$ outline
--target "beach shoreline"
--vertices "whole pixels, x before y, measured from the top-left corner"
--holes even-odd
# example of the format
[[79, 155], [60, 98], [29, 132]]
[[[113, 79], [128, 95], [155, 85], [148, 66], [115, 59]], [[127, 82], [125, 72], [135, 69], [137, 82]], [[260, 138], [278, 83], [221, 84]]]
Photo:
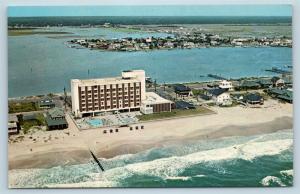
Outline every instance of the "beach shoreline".
[[[67, 119], [70, 124], [68, 129], [63, 131], [52, 131], [42, 132], [38, 134], [32, 134], [30, 139], [27, 134], [22, 142], [10, 143], [8, 150], [9, 170], [15, 169], [36, 168], [49, 168], [61, 165], [69, 165], [85, 163], [93, 160], [88, 150], [92, 150], [99, 159], [104, 158], [111, 158], [120, 155], [137, 153], [149, 149], [175, 144], [211, 139], [218, 139], [235, 136], [245, 136], [265, 134], [293, 128], [293, 109], [292, 104], [284, 104], [274, 100], [268, 100], [262, 108], [245, 108], [241, 107], [219, 108], [216, 107], [217, 114], [156, 121], [143, 122], [144, 129], [130, 131], [128, 127], [120, 128], [118, 133], [108, 134], [103, 134], [103, 128], [79, 131], [69, 116]], [[52, 140], [45, 142], [44, 139], [50, 135]], [[41, 139], [33, 143], [32, 138], [37, 138], [37, 136]]]

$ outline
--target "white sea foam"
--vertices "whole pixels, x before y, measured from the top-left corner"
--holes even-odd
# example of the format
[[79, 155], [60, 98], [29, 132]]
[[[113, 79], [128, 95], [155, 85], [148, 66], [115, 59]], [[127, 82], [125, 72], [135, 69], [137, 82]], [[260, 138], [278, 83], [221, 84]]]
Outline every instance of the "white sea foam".
[[[128, 162], [137, 162], [135, 163], [127, 164], [122, 162], [123, 165], [112, 168], [100, 173], [96, 173], [91, 169], [85, 169], [92, 167], [82, 166], [79, 165], [83, 172], [86, 171], [88, 178], [83, 180], [78, 183], [54, 184], [48, 184], [52, 181], [46, 181], [45, 185], [48, 187], [112, 187], [123, 185], [119, 182], [134, 175], [151, 176], [159, 177], [166, 180], [188, 180], [194, 177], [201, 177], [206, 176], [201, 174], [194, 176], [181, 176], [180, 174], [188, 168], [193, 165], [209, 162], [237, 159], [252, 160], [256, 157], [267, 155], [276, 155], [292, 147], [293, 143], [293, 139], [275, 139], [273, 138], [265, 141], [261, 141], [261, 138], [254, 138], [244, 142], [240, 142], [235, 145], [230, 145], [226, 147], [195, 152], [180, 156], [175, 156], [148, 161], [138, 162], [139, 160]], [[35, 176], [33, 174], [40, 174], [39, 170], [33, 173], [28, 172], [28, 176], [23, 176], [24, 170], [18, 170], [14, 171], [10, 171], [10, 185], [12, 182], [12, 186], [25, 185], [27, 179]], [[125, 155], [118, 158], [118, 159], [127, 160], [133, 157], [133, 155]], [[269, 178], [263, 182], [266, 184]], [[37, 181], [32, 178], [31, 182]], [[57, 180], [58, 183], [60, 179]]]
[[199, 175], [192, 176], [195, 177], [205, 177], [207, 176], [203, 174], [199, 174]]
[[284, 170], [280, 171], [280, 174], [284, 176], [293, 176], [293, 169], [289, 169], [291, 170]]
[[104, 180], [111, 180], [116, 181], [121, 180], [132, 175], [139, 175], [156, 176], [165, 179], [169, 177], [176, 177], [187, 168], [190, 166], [202, 163], [203, 162], [207, 162], [225, 160], [236, 159], [238, 158], [246, 160], [252, 160], [256, 157], [267, 155], [275, 155], [281, 152], [290, 148], [293, 142], [292, 139], [285, 139], [281, 140], [275, 140], [263, 142], [254, 142], [252, 141], [247, 143], [223, 148], [204, 151], [194, 153], [183, 156], [179, 156], [159, 159], [151, 161], [137, 163], [131, 164], [121, 167], [114, 168], [106, 171], [102, 174], [99, 174], [99, 176], [94, 178], [95, 181]]
[[74, 183], [64, 184], [53, 184], [47, 185], [44, 187], [51, 188], [91, 188], [108, 187], [118, 187], [117, 182], [113, 181], [89, 181], [85, 182]]
[[281, 180], [281, 179], [275, 176], [268, 176], [266, 177], [261, 180], [261, 184], [264, 186], [269, 186], [273, 183], [275, 183], [279, 185], [280, 186], [286, 186]]
[[169, 180], [179, 180], [186, 181], [191, 179], [193, 177], [187, 176], [168, 176], [164, 179]]

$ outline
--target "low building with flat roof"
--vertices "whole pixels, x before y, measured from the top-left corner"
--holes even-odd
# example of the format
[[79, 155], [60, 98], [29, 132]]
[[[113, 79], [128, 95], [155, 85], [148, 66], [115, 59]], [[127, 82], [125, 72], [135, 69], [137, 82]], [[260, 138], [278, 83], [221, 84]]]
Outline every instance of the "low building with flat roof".
[[146, 99], [142, 101], [141, 110], [142, 113], [145, 114], [149, 114], [163, 112], [171, 112], [171, 110], [173, 102], [164, 98], [153, 92], [146, 92]]

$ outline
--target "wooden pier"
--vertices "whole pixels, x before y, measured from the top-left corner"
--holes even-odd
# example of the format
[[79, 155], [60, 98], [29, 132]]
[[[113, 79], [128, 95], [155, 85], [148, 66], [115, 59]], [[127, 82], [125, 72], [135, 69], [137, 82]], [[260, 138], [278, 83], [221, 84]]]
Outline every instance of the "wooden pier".
[[207, 76], [215, 79], [222, 80], [227, 80], [227, 78], [213, 74], [208, 74]]
[[280, 74], [292, 74], [292, 72], [287, 70], [280, 69], [275, 67], [274, 67], [271, 69], [264, 70], [267, 71]]

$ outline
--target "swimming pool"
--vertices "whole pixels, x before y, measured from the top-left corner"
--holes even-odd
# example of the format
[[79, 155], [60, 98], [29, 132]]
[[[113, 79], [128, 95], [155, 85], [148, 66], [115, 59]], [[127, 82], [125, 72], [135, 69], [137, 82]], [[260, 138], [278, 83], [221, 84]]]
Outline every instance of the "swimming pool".
[[93, 127], [99, 127], [103, 126], [103, 121], [100, 119], [91, 119], [87, 121], [86, 122]]

